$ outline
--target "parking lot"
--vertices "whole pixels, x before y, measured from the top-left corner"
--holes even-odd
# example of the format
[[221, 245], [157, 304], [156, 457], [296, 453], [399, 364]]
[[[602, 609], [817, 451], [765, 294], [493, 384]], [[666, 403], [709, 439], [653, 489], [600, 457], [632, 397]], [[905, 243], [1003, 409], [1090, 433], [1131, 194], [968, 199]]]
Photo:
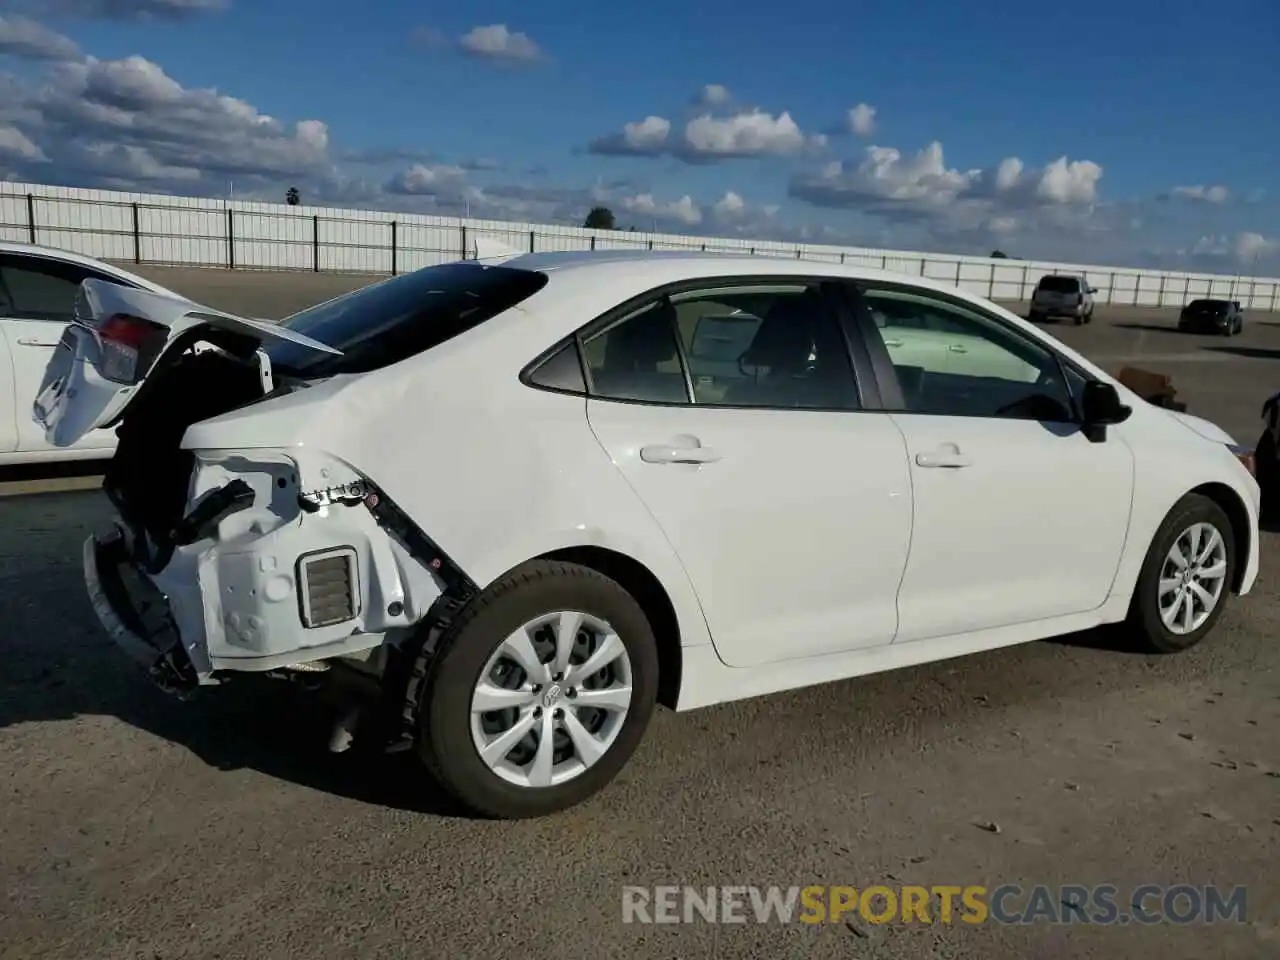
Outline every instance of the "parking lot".
[[[79, 545], [107, 511], [97, 492], [29, 493], [0, 497], [0, 748], [5, 768], [0, 835], [0, 957], [627, 957], [805, 958], [1280, 957], [1280, 560], [1280, 535], [1264, 534], [1261, 577], [1253, 594], [1235, 603], [1205, 646], [1174, 658], [1124, 653], [1111, 633], [1074, 636], [681, 715], [660, 710], [635, 758], [600, 798], [554, 818], [520, 823], [478, 822], [455, 816], [403, 756], [375, 763], [326, 753], [329, 713], [301, 692], [264, 681], [182, 703], [154, 691], [102, 636], [83, 593]], [[648, 926], [622, 923], [622, 885], [981, 884], [1005, 884], [1090, 885], [1190, 884], [1248, 887], [1246, 922], [1096, 926], [887, 923]], [[1247, 314], [1244, 335], [1230, 339], [1179, 335], [1169, 311], [1100, 307], [1093, 325], [1051, 330], [1112, 371], [1127, 363], [1171, 374], [1188, 408], [1251, 444], [1260, 430], [1259, 405], [1280, 386], [1280, 315]], [[150, 269], [149, 275], [213, 306], [273, 319], [368, 278]]]

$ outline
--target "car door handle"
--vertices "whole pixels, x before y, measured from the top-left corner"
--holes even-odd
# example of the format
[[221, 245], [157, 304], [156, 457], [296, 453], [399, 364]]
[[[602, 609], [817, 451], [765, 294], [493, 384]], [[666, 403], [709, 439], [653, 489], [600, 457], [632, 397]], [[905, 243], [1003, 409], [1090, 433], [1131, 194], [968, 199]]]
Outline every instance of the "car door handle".
[[892, 340], [885, 340], [884, 342], [886, 347], [901, 347], [904, 342], [899, 339], [894, 339]]
[[57, 347], [58, 341], [47, 341], [34, 338], [19, 338], [17, 341], [18, 344], [26, 346], [47, 347]]
[[972, 465], [972, 459], [956, 450], [947, 450], [943, 449], [929, 453], [923, 453], [917, 454], [915, 460], [917, 465], [924, 468], [944, 468], [955, 469], [967, 467]]
[[642, 461], [647, 463], [664, 464], [671, 463], [704, 464], [716, 462], [721, 458], [720, 454], [711, 448], [696, 446], [679, 447], [669, 444], [658, 444], [641, 447], [640, 454]]
[[959, 353], [968, 353], [968, 348], [961, 344], [950, 344], [948, 349], [952, 352]]

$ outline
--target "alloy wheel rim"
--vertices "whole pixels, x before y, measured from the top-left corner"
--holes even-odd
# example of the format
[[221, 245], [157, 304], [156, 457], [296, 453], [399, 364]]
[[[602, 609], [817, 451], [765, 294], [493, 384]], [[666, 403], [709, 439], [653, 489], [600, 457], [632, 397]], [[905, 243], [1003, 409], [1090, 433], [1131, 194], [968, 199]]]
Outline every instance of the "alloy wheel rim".
[[1183, 636], [1193, 633], [1205, 623], [1219, 604], [1225, 586], [1227, 569], [1226, 543], [1221, 533], [1213, 524], [1201, 522], [1190, 526], [1175, 539], [1162, 565], [1158, 589], [1159, 614], [1164, 625], [1172, 634]]
[[626, 720], [632, 698], [633, 670], [626, 647], [608, 622], [580, 611], [562, 610], [528, 621], [501, 642], [489, 657], [473, 689], [471, 701], [471, 732], [476, 751], [489, 770], [509, 783], [526, 788], [546, 788], [570, 781], [595, 765], [613, 745]]

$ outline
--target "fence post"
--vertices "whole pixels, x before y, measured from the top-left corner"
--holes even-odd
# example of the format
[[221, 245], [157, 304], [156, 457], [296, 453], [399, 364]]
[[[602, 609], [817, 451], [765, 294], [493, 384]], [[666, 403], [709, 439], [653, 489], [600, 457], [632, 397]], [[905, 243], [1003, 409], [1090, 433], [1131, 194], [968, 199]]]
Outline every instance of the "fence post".
[[313, 240], [312, 244], [313, 248], [313, 272], [319, 272], [320, 267], [318, 224], [318, 215], [313, 215]]
[[394, 277], [397, 273], [397, 221], [393, 220], [390, 224], [391, 232], [391, 242], [390, 246], [391, 264], [391, 273]]
[[647, 247], [649, 251], [653, 251], [653, 242], [652, 238], [650, 238], [647, 243]]
[[1027, 299], [1026, 295], [1027, 275], [1028, 265], [1024, 262], [1021, 276], [1018, 299], [1021, 302]]
[[530, 230], [529, 235], [529, 252], [531, 253], [535, 252], [535, 231]]
[[842, 251], [839, 256], [840, 256], [840, 260], [839, 261], [842, 265], [845, 264], [845, 260], [846, 254]]
[[989, 266], [989, 279], [988, 284], [987, 299], [994, 299], [994, 279], [996, 266], [993, 261]]
[[887, 255], [882, 253], [881, 262], [881, 270], [887, 270]]
[[235, 243], [234, 230], [234, 211], [228, 207], [227, 210], [227, 230], [226, 230], [228, 246], [228, 268], [235, 269], [234, 241]]
[[142, 263], [141, 252], [140, 223], [139, 208], [137, 202], [131, 203], [132, 215], [132, 226], [134, 246], [134, 255], [135, 263]]
[[460, 224], [460, 258], [466, 261], [468, 253], [468, 232], [466, 222]]
[[596, 251], [596, 237], [593, 233], [590, 237], [589, 249], [592, 251]]
[[705, 242], [704, 241], [701, 245], [701, 252], [705, 253], [707, 248], [707, 246]]
[[35, 210], [34, 197], [30, 192], [26, 196], [28, 219], [28, 225], [29, 241], [32, 245], [36, 243], [36, 233]]
[[1160, 308], [1164, 306], [1164, 296], [1166, 276], [1162, 271], [1159, 276], [1158, 297], [1157, 304]]
[[1132, 306], [1137, 306], [1139, 303], [1139, 292], [1140, 288], [1141, 274], [1135, 274], [1135, 287], [1133, 297]]
[[754, 246], [750, 247], [750, 255], [754, 256], [756, 253], [756, 249]]

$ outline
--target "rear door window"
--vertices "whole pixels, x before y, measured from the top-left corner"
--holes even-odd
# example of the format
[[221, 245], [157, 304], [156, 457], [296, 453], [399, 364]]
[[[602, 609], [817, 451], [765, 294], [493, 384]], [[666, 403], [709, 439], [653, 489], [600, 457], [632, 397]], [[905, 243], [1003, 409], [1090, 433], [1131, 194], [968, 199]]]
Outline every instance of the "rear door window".
[[74, 319], [74, 306], [81, 281], [90, 277], [117, 283], [121, 281], [84, 267], [58, 260], [27, 256], [0, 254], [0, 315], [21, 319], [29, 319], [68, 323]]
[[314, 377], [368, 372], [391, 365], [424, 352], [479, 325], [531, 297], [548, 283], [547, 274], [514, 268], [462, 262], [430, 267], [374, 284], [300, 312], [281, 321], [281, 325], [342, 351], [342, 356], [326, 355], [292, 343], [274, 342], [265, 347], [273, 368], [294, 376]]

